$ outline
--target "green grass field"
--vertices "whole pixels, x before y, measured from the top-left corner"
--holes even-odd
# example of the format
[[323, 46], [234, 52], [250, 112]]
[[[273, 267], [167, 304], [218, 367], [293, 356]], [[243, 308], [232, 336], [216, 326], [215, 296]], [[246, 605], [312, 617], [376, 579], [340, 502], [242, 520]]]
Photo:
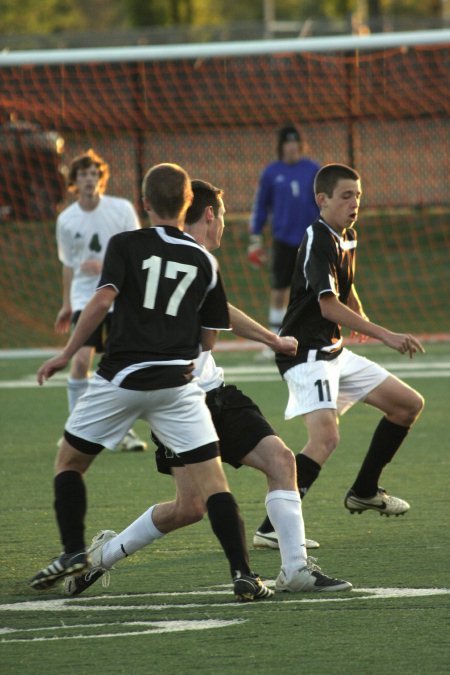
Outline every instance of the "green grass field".
[[[167, 536], [119, 565], [111, 574], [111, 585], [105, 590], [99, 582], [77, 599], [64, 600], [60, 588], [47, 594], [29, 590], [26, 580], [60, 550], [52, 507], [52, 468], [56, 447], [66, 416], [66, 396], [62, 377], [56, 386], [30, 386], [41, 359], [0, 360], [0, 405], [2, 440], [2, 480], [0, 596], [1, 673], [22, 675], [75, 673], [180, 674], [251, 674], [300, 673], [366, 675], [381, 672], [437, 674], [449, 672], [448, 614], [450, 602], [449, 560], [450, 542], [448, 409], [450, 366], [450, 345], [427, 345], [427, 353], [410, 362], [380, 345], [357, 349], [387, 365], [426, 397], [426, 410], [392, 464], [384, 472], [382, 485], [411, 502], [411, 511], [404, 517], [386, 519], [373, 512], [352, 516], [343, 507], [343, 497], [354, 477], [380, 414], [360, 404], [341, 419], [341, 443], [303, 504], [308, 536], [322, 543], [317, 556], [324, 572], [352, 580], [355, 590], [347, 594], [278, 596], [266, 602], [242, 605], [233, 601], [226, 562], [206, 521]], [[89, 508], [86, 527], [88, 539], [100, 529], [121, 529], [153, 503], [173, 497], [172, 481], [156, 473], [152, 451], [134, 454], [102, 453], [88, 474]], [[300, 420], [283, 421], [286, 390], [272, 367], [255, 365], [253, 353], [218, 354], [217, 361], [225, 366], [228, 382], [238, 383], [257, 402], [292, 449], [298, 452], [306, 437]], [[264, 514], [264, 477], [247, 468], [226, 471], [246, 521], [248, 542]], [[279, 569], [278, 551], [250, 550], [253, 568], [266, 579], [274, 579]], [[145, 427], [139, 422], [136, 430], [145, 435]]]

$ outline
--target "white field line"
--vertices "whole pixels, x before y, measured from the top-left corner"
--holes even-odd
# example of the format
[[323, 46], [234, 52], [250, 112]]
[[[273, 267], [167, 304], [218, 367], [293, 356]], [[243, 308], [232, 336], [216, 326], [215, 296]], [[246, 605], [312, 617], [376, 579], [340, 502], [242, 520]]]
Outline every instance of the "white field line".
[[[94, 596], [48, 600], [27, 601], [0, 605], [0, 611], [21, 612], [27, 611], [32, 612], [49, 611], [53, 612], [76, 611], [114, 611], [118, 610], [135, 611], [174, 609], [182, 609], [232, 606], [237, 608], [242, 607], [259, 606], [263, 603], [236, 603], [233, 598], [229, 603], [204, 603], [168, 604], [164, 602], [160, 604], [117, 604], [117, 601], [135, 600], [139, 598], [155, 598], [205, 596], [209, 597], [228, 595], [231, 599], [232, 588], [227, 585], [216, 590], [209, 588], [203, 590], [183, 592], [167, 592]], [[425, 597], [450, 594], [450, 588], [376, 588], [355, 588], [351, 591], [336, 597], [327, 597], [326, 593], [318, 594], [314, 598], [302, 596], [298, 597], [285, 595], [282, 602], [294, 604], [333, 602], [345, 602], [350, 601], [413, 597]], [[265, 582], [268, 587], [274, 586], [274, 580]], [[99, 601], [103, 603], [110, 602], [116, 604], [91, 604]], [[277, 599], [270, 599], [270, 603], [277, 602]], [[293, 598], [286, 601], [286, 597]]]
[[[450, 377], [450, 361], [435, 360], [437, 361], [415, 362], [400, 364], [396, 362], [378, 362], [385, 368], [399, 377], [414, 379], [419, 378], [443, 378]], [[264, 382], [281, 381], [281, 377], [275, 365], [271, 364], [264, 365], [255, 363], [242, 366], [232, 366], [224, 368], [227, 381], [248, 382]], [[35, 372], [17, 379], [0, 381], [0, 389], [10, 389], [39, 388]], [[59, 373], [45, 383], [45, 387], [66, 387], [67, 374]]]
[[[191, 630], [203, 630], [230, 626], [245, 622], [250, 619], [237, 618], [226, 620], [222, 619], [142, 621], [108, 621], [106, 616], [106, 622], [92, 624], [86, 623], [70, 624], [61, 619], [54, 626], [14, 628], [6, 626], [0, 629], [0, 643], [37, 642], [64, 640], [78, 640], [126, 637], [135, 637], [145, 635], [177, 632]], [[231, 586], [225, 586], [196, 591], [168, 593], [149, 593], [50, 600], [29, 601], [0, 605], [0, 612], [66, 612], [86, 612], [99, 611], [111, 613], [129, 611], [135, 615], [136, 611], [183, 610], [209, 610], [213, 608], [222, 609], [232, 607], [238, 612], [251, 607], [261, 606], [261, 603], [242, 603], [230, 602], [220, 603], [208, 602], [202, 603], [138, 605], [116, 604], [120, 601], [141, 598], [227, 595], [231, 594]], [[277, 604], [281, 608], [288, 605], [332, 602], [330, 603], [393, 598], [424, 597], [450, 594], [450, 588], [361, 588], [343, 596], [327, 598], [325, 593], [315, 598], [295, 598], [279, 602], [274, 598], [268, 602]], [[94, 604], [106, 600], [114, 604]], [[99, 631], [92, 635], [92, 629]], [[74, 636], [69, 633], [76, 630]], [[275, 584], [271, 580], [268, 585]]]
[[[118, 622], [113, 622], [93, 624], [60, 624], [49, 627], [22, 629], [5, 628], [0, 630], [0, 635], [10, 635], [15, 634], [24, 635], [24, 637], [12, 638], [1, 638], [0, 643], [46, 642], [64, 640], [97, 639], [140, 636], [144, 635], [190, 631], [195, 630], [205, 630], [215, 628], [222, 628], [244, 622], [246, 621], [241, 619], [223, 620], [208, 619], [204, 620], [148, 621]], [[104, 628], [110, 631], [117, 626], [122, 630], [115, 632], [102, 632], [95, 634], [90, 633], [93, 628], [97, 629]], [[26, 637], [27, 632], [35, 634], [39, 632], [50, 632], [49, 636], [41, 636]], [[68, 632], [75, 630], [81, 632], [74, 635], [55, 635], [55, 633]]]

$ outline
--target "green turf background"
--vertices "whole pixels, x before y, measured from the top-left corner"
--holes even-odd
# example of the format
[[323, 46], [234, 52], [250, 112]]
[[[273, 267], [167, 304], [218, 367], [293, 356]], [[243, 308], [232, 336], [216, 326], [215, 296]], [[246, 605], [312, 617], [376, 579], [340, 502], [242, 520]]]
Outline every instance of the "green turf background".
[[[432, 674], [448, 672], [448, 625], [449, 595], [386, 599], [358, 599], [358, 588], [449, 588], [448, 567], [450, 544], [448, 481], [449, 470], [448, 413], [449, 378], [411, 377], [406, 380], [426, 397], [426, 410], [392, 464], [384, 472], [382, 485], [411, 502], [411, 510], [405, 517], [385, 519], [374, 512], [351, 516], [343, 507], [343, 497], [358, 468], [379, 414], [360, 404], [341, 419], [341, 443], [303, 504], [308, 535], [322, 543], [317, 556], [324, 571], [353, 581], [353, 599], [342, 601], [342, 594], [333, 594], [326, 599], [301, 593], [250, 606], [233, 603], [231, 593], [212, 595], [209, 588], [229, 582], [227, 566], [206, 520], [171, 535], [119, 565], [111, 575], [111, 586], [106, 591], [97, 583], [79, 601], [69, 601], [63, 611], [52, 609], [51, 601], [62, 598], [60, 592], [36, 593], [27, 588], [27, 579], [59, 550], [52, 508], [52, 469], [56, 444], [66, 417], [65, 388], [0, 389], [1, 433], [1, 499], [0, 605], [46, 599], [49, 611], [7, 611], [0, 606], [1, 626], [23, 630], [14, 634], [0, 632], [1, 673], [22, 675], [74, 673], [175, 674], [183, 673], [272, 674], [278, 673], [365, 674], [383, 672]], [[104, 528], [122, 529], [152, 503], [173, 497], [172, 481], [156, 473], [151, 451], [137, 454], [101, 454], [87, 476], [89, 503], [87, 538]], [[306, 437], [300, 421], [284, 422], [285, 384], [277, 382], [247, 382], [241, 387], [256, 400], [289, 445], [297, 451]], [[122, 622], [241, 618], [238, 625], [207, 630], [93, 639], [60, 639], [65, 636], [136, 631]], [[264, 512], [265, 480], [253, 470], [226, 470], [246, 520], [248, 543]], [[0, 360], [0, 381], [34, 375], [39, 360]], [[279, 567], [278, 551], [250, 550], [253, 569], [268, 578], [275, 578]], [[450, 364], [450, 346], [427, 346], [427, 354], [419, 357], [423, 364]], [[404, 363], [405, 359], [380, 346], [361, 350], [377, 360]], [[217, 355], [223, 365], [250, 365], [254, 354]], [[78, 606], [114, 605], [116, 609], [77, 611]], [[172, 596], [168, 593], [204, 590], [204, 595]], [[59, 638], [52, 641], [28, 641], [45, 637]], [[22, 641], [6, 644], [3, 640], [13, 637]], [[138, 423], [137, 430], [145, 435], [145, 427]]]

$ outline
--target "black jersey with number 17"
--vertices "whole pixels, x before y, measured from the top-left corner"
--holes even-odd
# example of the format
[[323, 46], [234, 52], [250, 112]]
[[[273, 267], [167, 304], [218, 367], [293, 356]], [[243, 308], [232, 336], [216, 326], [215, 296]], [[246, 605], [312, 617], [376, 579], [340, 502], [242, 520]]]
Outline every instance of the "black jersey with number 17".
[[101, 278], [97, 287], [113, 286], [118, 292], [114, 305], [110, 331], [106, 345], [106, 352], [99, 365], [98, 374], [121, 387], [141, 390], [162, 388], [183, 385], [190, 379], [191, 363], [198, 356], [202, 328], [229, 330], [229, 318], [226, 297], [216, 259], [190, 236], [174, 227], [158, 226], [119, 234], [111, 237], [106, 253]]
[[324, 318], [320, 310], [319, 297], [332, 293], [345, 305], [347, 302], [354, 278], [357, 237], [355, 229], [348, 229], [339, 234], [321, 219], [317, 219], [307, 230], [298, 252], [291, 288], [289, 304], [279, 335], [291, 335], [297, 338], [299, 344], [296, 356], [292, 357], [277, 354], [276, 359], [279, 369], [282, 374], [294, 365], [311, 360], [315, 349], [323, 359], [339, 351], [342, 346], [342, 338], [339, 325]]

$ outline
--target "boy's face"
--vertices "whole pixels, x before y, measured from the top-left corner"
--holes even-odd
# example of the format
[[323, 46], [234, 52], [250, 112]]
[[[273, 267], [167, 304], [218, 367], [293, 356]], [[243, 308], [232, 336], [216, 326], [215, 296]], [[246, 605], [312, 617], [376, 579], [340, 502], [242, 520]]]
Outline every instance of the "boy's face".
[[281, 149], [282, 161], [288, 164], [294, 164], [300, 159], [302, 150], [300, 142], [296, 140], [289, 140], [284, 142]]
[[224, 221], [225, 209], [223, 201], [220, 197], [219, 199], [219, 206], [218, 215], [214, 216], [214, 220], [212, 224], [208, 229], [207, 234], [207, 240], [205, 244], [207, 250], [211, 251], [216, 249], [220, 247], [222, 237], [225, 225]]
[[324, 220], [335, 230], [340, 231], [352, 227], [357, 220], [361, 196], [361, 184], [359, 180], [345, 179], [339, 179], [330, 198], [324, 193], [319, 193], [316, 198], [320, 209], [320, 213]]
[[96, 165], [92, 164], [87, 168], [81, 168], [77, 170], [75, 185], [78, 196], [88, 197], [93, 196], [99, 193], [100, 172]]

